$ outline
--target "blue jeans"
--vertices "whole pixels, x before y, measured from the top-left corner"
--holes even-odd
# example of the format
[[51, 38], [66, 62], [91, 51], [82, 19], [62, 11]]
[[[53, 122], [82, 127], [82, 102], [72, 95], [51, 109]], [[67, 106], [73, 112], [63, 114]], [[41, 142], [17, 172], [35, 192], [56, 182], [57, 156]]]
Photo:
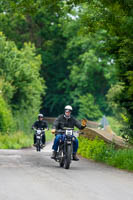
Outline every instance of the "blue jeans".
[[[65, 138], [65, 135], [58, 134], [58, 136], [57, 134], [54, 140], [54, 143], [52, 147], [53, 150], [56, 151], [58, 150], [59, 142], [60, 138], [63, 142]], [[75, 140], [73, 142], [73, 153], [76, 153], [78, 149], [78, 140], [76, 137]]]

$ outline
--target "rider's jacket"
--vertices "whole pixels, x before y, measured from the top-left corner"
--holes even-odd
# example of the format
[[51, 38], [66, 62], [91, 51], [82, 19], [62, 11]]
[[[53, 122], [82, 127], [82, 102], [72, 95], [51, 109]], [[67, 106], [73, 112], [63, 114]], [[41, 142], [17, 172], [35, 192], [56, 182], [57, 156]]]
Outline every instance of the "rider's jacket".
[[54, 122], [53, 125], [53, 129], [60, 130], [58, 129], [63, 129], [64, 127], [73, 128], [74, 128], [75, 125], [77, 128], [81, 129], [85, 128], [85, 127], [81, 125], [81, 123], [72, 116], [71, 116], [68, 118], [63, 114], [59, 116], [58, 117]]
[[37, 120], [32, 126], [32, 128], [41, 129], [43, 129], [48, 128], [48, 123], [44, 120], [41, 121]]

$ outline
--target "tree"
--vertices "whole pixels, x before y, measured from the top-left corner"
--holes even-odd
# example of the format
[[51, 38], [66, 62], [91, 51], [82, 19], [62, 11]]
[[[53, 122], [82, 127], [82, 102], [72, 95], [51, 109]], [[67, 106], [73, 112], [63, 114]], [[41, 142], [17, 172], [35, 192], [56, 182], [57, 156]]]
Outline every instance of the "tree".
[[[106, 51], [106, 43], [108, 38], [107, 33], [105, 30], [99, 31], [97, 33], [84, 36], [84, 38], [80, 35], [78, 33], [78, 28], [76, 29], [75, 34], [71, 35], [71, 31], [73, 30], [72, 23], [71, 25], [70, 34], [68, 33], [68, 29], [66, 28], [67, 29], [67, 33], [69, 36], [69, 42], [67, 43], [67, 47], [65, 51], [65, 55], [67, 59], [69, 62], [69, 68], [70, 74], [69, 78], [71, 81], [71, 89], [70, 93], [71, 97], [73, 100], [73, 105], [77, 111], [78, 114], [78, 104], [79, 102], [77, 100], [79, 95], [85, 95], [89, 93], [94, 97], [95, 101], [96, 104], [99, 105], [100, 110], [105, 113], [110, 113], [107, 102], [106, 97], [108, 90], [111, 86], [111, 84], [115, 83], [116, 81], [116, 70], [115, 65], [116, 65], [114, 61], [113, 56], [110, 56]], [[77, 24], [79, 23], [78, 21]], [[75, 28], [75, 23], [74, 26]]]
[[[106, 30], [108, 39], [106, 43], [106, 52], [111, 56], [113, 56], [113, 59], [116, 64], [116, 72], [118, 82], [123, 85], [123, 89], [121, 94], [117, 100], [117, 102], [124, 112], [126, 116], [128, 125], [128, 130], [130, 129], [132, 133], [133, 127], [133, 117], [132, 119], [133, 111], [133, 93], [131, 92], [133, 87], [132, 82], [132, 71], [133, 59], [132, 55], [133, 49], [133, 41], [132, 37], [133, 33], [133, 29], [131, 28], [133, 25], [133, 2], [129, 0], [125, 1], [124, 0], [120, 1], [114, 1], [101, 0], [99, 1], [95, 0], [91, 0], [85, 4], [81, 5], [82, 11], [80, 16], [81, 24], [79, 32], [85, 37], [91, 35], [89, 33], [94, 34], [101, 30]], [[125, 133], [125, 135], [127, 131], [127, 127]]]
[[9, 133], [13, 132], [14, 128], [15, 128], [13, 118], [10, 107], [8, 105], [4, 99], [3, 98], [1, 93], [0, 95], [0, 131], [1, 133], [5, 133], [5, 132], [9, 134]]
[[8, 104], [14, 115], [15, 117], [17, 114], [17, 121], [18, 119], [18, 112], [19, 114], [19, 119], [22, 120], [23, 115], [27, 114], [26, 118], [28, 122], [32, 120], [30, 119], [35, 117], [38, 112], [40, 108], [41, 100], [41, 96], [42, 92], [44, 95], [45, 84], [39, 73], [41, 63], [41, 59], [39, 55], [37, 56], [35, 51], [35, 47], [29, 43], [30, 44], [25, 44], [23, 48], [20, 50], [18, 50], [14, 42], [8, 41], [7, 41], [5, 37], [1, 32], [0, 35], [0, 78], [2, 82], [2, 86], [1, 87], [3, 97]]
[[80, 96], [78, 101], [79, 103], [79, 112], [78, 116], [80, 119], [87, 118], [89, 120], [98, 120], [101, 116], [102, 118], [102, 114], [98, 106], [98, 105], [95, 104], [95, 102], [94, 97], [90, 94], [85, 94], [87, 95]]
[[[35, 44], [37, 51], [42, 57], [42, 63], [40, 73], [41, 77], [43, 77], [46, 82], [47, 89], [46, 94], [43, 98], [43, 102], [41, 111], [48, 115], [53, 116], [57, 116], [64, 107], [66, 103], [67, 99], [69, 99], [69, 95], [64, 94], [64, 89], [66, 86], [66, 81], [68, 76], [67, 63], [63, 55], [63, 52], [67, 43], [67, 39], [63, 36], [62, 32], [62, 28], [60, 22], [60, 18], [63, 14], [62, 7], [62, 3], [61, 3], [55, 7], [44, 5], [38, 8], [33, 14], [29, 13], [16, 14], [16, 16], [10, 14], [10, 12], [5, 15], [2, 13], [1, 17], [1, 21], [0, 28], [6, 35], [9, 39], [15, 41], [15, 42], [20, 50], [22, 47], [24, 42], [30, 41]], [[7, 28], [7, 24], [11, 25]]]
[[[132, 55], [133, 49], [133, 41], [132, 39], [133, 31], [132, 27], [133, 23], [133, 3], [129, 0], [123, 1], [91, 0], [73, 0], [65, 1], [49, 0], [45, 1], [39, 0], [29, 0], [27, 3], [27, 0], [17, 1], [9, 0], [8, 2], [4, 1], [1, 1], [0, 28], [6, 35], [9, 39], [14, 41], [19, 49], [21, 49], [24, 42], [28, 42], [30, 41], [35, 44], [38, 53], [42, 55], [41, 75], [46, 81], [47, 90], [46, 91], [46, 95], [43, 99], [42, 110], [48, 115], [54, 116], [58, 115], [65, 105], [69, 103], [74, 106], [75, 114], [78, 114], [80, 106], [78, 100], [79, 96], [85, 96], [89, 93], [93, 96], [95, 104], [99, 106], [99, 108], [102, 112], [110, 114], [111, 112], [108, 108], [106, 94], [112, 85], [114, 89], [119, 84], [124, 86], [117, 100], [118, 107], [122, 107], [127, 118], [130, 128], [133, 129], [133, 122], [132, 118], [133, 110], [133, 102], [132, 104], [133, 92], [132, 69], [133, 59]], [[13, 86], [9, 95], [11, 95], [14, 89]]]

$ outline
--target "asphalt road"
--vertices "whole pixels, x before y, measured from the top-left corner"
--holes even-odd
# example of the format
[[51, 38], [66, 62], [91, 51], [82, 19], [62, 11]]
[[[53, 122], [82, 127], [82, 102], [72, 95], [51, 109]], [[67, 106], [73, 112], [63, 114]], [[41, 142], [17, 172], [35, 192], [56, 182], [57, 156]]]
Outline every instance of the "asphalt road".
[[42, 152], [36, 152], [35, 149], [13, 150], [0, 150], [0, 200], [53, 200], [118, 200], [133, 200], [133, 173], [126, 172], [101, 164], [81, 158], [80, 157], [80, 161], [76, 162], [73, 161], [69, 170], [64, 169], [59, 167], [58, 163], [50, 159], [51, 151], [51, 144], [48, 144]]

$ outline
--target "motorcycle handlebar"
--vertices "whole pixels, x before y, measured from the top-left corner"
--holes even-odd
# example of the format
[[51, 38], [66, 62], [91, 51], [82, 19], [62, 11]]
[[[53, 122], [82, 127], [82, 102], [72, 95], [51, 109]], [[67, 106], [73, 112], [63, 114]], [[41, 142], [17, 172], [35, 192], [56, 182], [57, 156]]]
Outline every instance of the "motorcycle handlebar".
[[41, 130], [46, 131], [50, 130], [47, 128], [45, 129], [41, 128], [35, 129], [37, 128], [33, 128], [34, 131]]
[[[75, 130], [71, 128], [68, 129], [68, 128], [65, 130], [60, 130], [62, 129], [56, 130], [56, 134], [64, 134], [66, 130]], [[73, 131], [73, 133], [80, 133], [80, 131]]]
[[60, 134], [63, 133], [61, 134], [65, 133], [65, 130], [56, 130], [56, 134]]

